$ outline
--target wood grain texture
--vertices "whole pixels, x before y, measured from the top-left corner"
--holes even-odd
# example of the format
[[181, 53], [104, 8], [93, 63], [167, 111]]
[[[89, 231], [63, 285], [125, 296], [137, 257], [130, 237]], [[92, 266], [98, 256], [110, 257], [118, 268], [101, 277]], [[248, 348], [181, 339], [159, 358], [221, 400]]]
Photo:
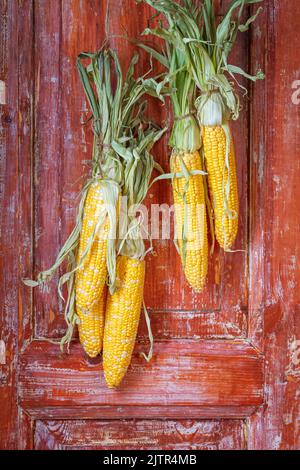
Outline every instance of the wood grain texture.
[[244, 422], [236, 420], [200, 421], [191, 420], [169, 421], [151, 420], [95, 421], [82, 421], [78, 420], [68, 421], [55, 420], [57, 421], [37, 421], [35, 431], [35, 449], [40, 450], [152, 450], [227, 450], [233, 449], [244, 450], [246, 446]]
[[[35, 94], [34, 81], [34, 54], [33, 50], [34, 46], [32, 26], [34, 13], [31, 0], [27, 0], [22, 3], [22, 8], [18, 8], [18, 33], [19, 37], [18, 52], [18, 75], [19, 79], [18, 88], [18, 100], [19, 104], [18, 111], [18, 152], [19, 156], [18, 165], [19, 176], [18, 195], [18, 209], [19, 235], [18, 252], [19, 280], [29, 277], [33, 278], [33, 259], [34, 255], [33, 240], [33, 216], [34, 156], [34, 98]], [[21, 281], [18, 286], [19, 308], [18, 312], [20, 329], [18, 337], [20, 349], [24, 348], [32, 338], [33, 334], [33, 294], [28, 295], [28, 289]], [[26, 34], [26, 42], [22, 40], [22, 34]]]
[[59, 354], [56, 346], [43, 342], [33, 342], [21, 357], [20, 386], [20, 404], [29, 411], [36, 410], [35, 416], [43, 408], [76, 408], [79, 417], [80, 407], [93, 407], [97, 416], [104, 416], [108, 407], [109, 417], [118, 417], [120, 407], [124, 407], [129, 416], [132, 408], [141, 407], [142, 417], [150, 417], [153, 409], [155, 414], [160, 407], [169, 408], [169, 415], [177, 406], [189, 410], [194, 408], [196, 417], [207, 407], [212, 408], [221, 416], [236, 415], [237, 408], [240, 416], [262, 403], [262, 359], [246, 341], [207, 341], [183, 342], [169, 341], [156, 344], [153, 360], [148, 365], [140, 356], [140, 352], [146, 349], [143, 345], [136, 348], [130, 368], [120, 388], [116, 390], [106, 389], [102, 368], [97, 360], [91, 361], [84, 357], [76, 343], [72, 349], [72, 355]]
[[[62, 160], [61, 141], [64, 137], [62, 133], [61, 110], [61, 98], [62, 86], [59, 73], [62, 64], [60, 58], [61, 34], [60, 28], [61, 20], [61, 2], [42, 0], [34, 4], [34, 28], [35, 32], [34, 57], [34, 81], [35, 85], [34, 106], [34, 121], [35, 125], [34, 144], [34, 186], [33, 190], [34, 200], [34, 271], [36, 275], [42, 270], [48, 269], [53, 263], [58, 250], [53, 257], [52, 246], [59, 247], [61, 243], [60, 231], [52, 228], [61, 226], [61, 164]], [[40, 326], [46, 321], [51, 323], [52, 318], [51, 311], [62, 309], [56, 290], [59, 275], [54, 275], [53, 279], [41, 289], [34, 289], [34, 311], [36, 330], [35, 334], [39, 334]]]
[[[203, 295], [193, 295], [183, 279], [179, 260], [171, 241], [154, 240], [157, 256], [148, 257], [146, 296], [156, 341], [154, 360], [148, 365], [138, 355], [147, 348], [145, 323], [141, 322], [139, 340], [130, 370], [119, 392], [105, 389], [100, 359], [87, 360], [75, 340], [71, 356], [60, 354], [58, 347], [33, 338], [61, 336], [65, 328], [54, 282], [47, 288], [30, 293], [20, 282], [22, 278], [50, 266], [73, 224], [78, 201], [76, 197], [88, 168], [84, 163], [91, 151], [91, 131], [81, 124], [89, 115], [75, 67], [76, 54], [83, 49], [96, 49], [103, 39], [107, 0], [38, 0], [5, 0], [0, 3], [0, 79], [7, 83], [7, 104], [0, 106], [0, 220], [1, 229], [0, 274], [1, 291], [0, 334], [6, 345], [6, 365], [0, 366], [0, 418], [0, 448], [101, 448], [104, 444], [113, 449], [155, 445], [159, 448], [205, 448], [299, 449], [299, 340], [299, 184], [299, 106], [292, 104], [292, 82], [300, 78], [297, 48], [286, 45], [296, 44], [300, 29], [300, 16], [297, 0], [291, 0], [285, 5], [278, 0], [265, 0], [265, 8], [251, 34], [241, 37], [235, 56], [238, 64], [247, 68], [249, 59], [254, 73], [260, 65], [266, 72], [268, 78], [253, 88], [250, 122], [246, 100], [239, 122], [233, 126], [238, 158], [239, 189], [241, 202], [241, 226], [236, 247], [246, 249], [244, 253], [222, 254], [216, 251], [211, 261], [207, 289]], [[110, 32], [113, 36], [111, 43], [119, 52], [123, 68], [135, 48], [119, 36], [125, 32], [134, 37], [146, 27], [150, 9], [131, 0], [110, 0]], [[162, 182], [151, 189], [147, 204], [171, 202], [171, 192], [168, 184]], [[162, 123], [170, 118], [170, 109], [151, 101], [148, 114]], [[168, 170], [167, 135], [155, 148], [155, 157]], [[149, 60], [142, 53], [138, 73], [148, 70]], [[250, 180], [248, 176], [248, 133], [250, 137]], [[230, 0], [218, 0], [219, 13]]]
[[[300, 449], [299, 421], [300, 417], [299, 396], [300, 360], [300, 296], [299, 292], [300, 278], [299, 264], [300, 248], [299, 239], [300, 201], [300, 190], [298, 182], [300, 166], [299, 154], [300, 148], [300, 105], [292, 102], [293, 82], [299, 79], [299, 54], [296, 48], [286, 46], [295, 43], [295, 31], [299, 36], [300, 22], [299, 3], [295, 0], [291, 0], [285, 6], [278, 0], [271, 0], [266, 3], [264, 15], [254, 30], [254, 40], [261, 39], [264, 47], [259, 53], [259, 60], [264, 61], [267, 77], [264, 85], [255, 89], [254, 98], [254, 110], [261, 110], [265, 124], [259, 122], [253, 127], [254, 163], [254, 177], [258, 188], [260, 183], [264, 186], [263, 191], [259, 189], [253, 216], [258, 213], [258, 226], [255, 230], [255, 218], [252, 222], [254, 241], [256, 238], [254, 256], [263, 259], [261, 274], [253, 284], [253, 290], [259, 292], [259, 300], [263, 314], [264, 336], [258, 331], [254, 337], [262, 344], [266, 359], [265, 378], [265, 404], [262, 410], [251, 420], [249, 444], [251, 448], [272, 449]], [[255, 237], [256, 230], [263, 235], [263, 239]], [[262, 124], [264, 132], [256, 128]], [[258, 285], [263, 281], [263, 289]], [[253, 54], [257, 54], [253, 48]]]
[[[34, 98], [35, 94], [34, 83], [34, 45], [32, 24], [34, 19], [33, 5], [31, 0], [26, 0], [18, 4], [17, 20], [19, 41], [18, 46], [18, 75], [19, 79], [18, 88], [18, 153], [19, 157], [18, 162], [19, 179], [18, 192], [18, 222], [19, 226], [18, 233], [19, 240], [17, 250], [17, 256], [20, 281], [28, 276], [32, 277], [33, 261], [33, 239], [32, 235], [33, 227], [33, 192], [34, 176], [33, 172], [34, 154]], [[18, 294], [18, 348], [21, 352], [32, 339], [34, 326], [32, 294], [28, 296], [28, 288], [21, 282], [16, 287]], [[32, 448], [33, 429], [34, 423], [27, 413], [18, 407], [17, 444], [18, 449], [28, 449]]]
[[16, 370], [18, 346], [18, 296], [16, 286], [16, 281], [19, 277], [19, 267], [15, 260], [15, 250], [17, 245], [18, 229], [18, 220], [16, 216], [18, 209], [18, 190], [17, 186], [18, 164], [18, 46], [18, 40], [17, 17], [16, 12], [17, 2], [13, 0], [0, 2], [0, 79], [5, 82], [6, 92], [6, 104], [0, 105], [0, 235], [1, 239], [0, 246], [0, 283], [1, 287], [0, 320], [0, 338], [5, 344], [5, 364], [0, 366], [0, 401], [2, 405], [0, 409], [0, 449], [17, 448], [17, 419]]
[[[247, 310], [236, 308], [228, 312], [221, 311], [193, 311], [187, 312], [184, 310], [163, 312], [165, 311], [155, 311], [148, 309], [151, 322], [151, 326], [154, 337], [158, 340], [177, 339], [223, 339], [245, 338], [247, 335]], [[148, 338], [148, 333], [144, 316], [142, 316], [138, 334], [138, 340], [143, 341]]]

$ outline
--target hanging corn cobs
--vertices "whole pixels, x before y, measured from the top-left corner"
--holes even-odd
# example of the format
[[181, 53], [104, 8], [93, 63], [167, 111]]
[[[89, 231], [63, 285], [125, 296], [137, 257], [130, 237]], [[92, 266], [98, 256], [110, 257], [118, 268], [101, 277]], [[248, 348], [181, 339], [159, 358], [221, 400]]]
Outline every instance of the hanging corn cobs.
[[[235, 157], [233, 141], [229, 125], [230, 119], [238, 119], [240, 109], [239, 99], [227, 77], [233, 77], [237, 81], [235, 75], [239, 74], [254, 81], [265, 77], [260, 70], [255, 76], [250, 76], [237, 66], [230, 65], [227, 60], [237, 36], [238, 31], [246, 31], [259, 13], [260, 9], [245, 24], [241, 24], [243, 9], [248, 4], [258, 3], [264, 0], [232, 0], [222, 21], [218, 25], [213, 6], [213, 0], [204, 0], [199, 12], [193, 1], [184, 0], [180, 4], [170, 0], [144, 0], [149, 4], [165, 15], [169, 23], [169, 29], [158, 28], [146, 31], [162, 38], [166, 41], [167, 49], [171, 47], [176, 48], [184, 58], [185, 65], [192, 79], [200, 94], [194, 101], [196, 111], [201, 131], [203, 156], [208, 180], [210, 199], [214, 214], [215, 236], [221, 247], [226, 251], [230, 250], [235, 240], [238, 229], [238, 212], [239, 208]], [[159, 61], [161, 56], [156, 52], [155, 56]], [[186, 95], [187, 103], [191, 95]]]
[[178, 238], [179, 248], [186, 278], [191, 287], [197, 292], [201, 292], [205, 284], [208, 266], [208, 254], [207, 225], [205, 201], [205, 192], [202, 174], [193, 174], [191, 172], [202, 171], [202, 164], [200, 155], [197, 150], [190, 154], [186, 151], [182, 154], [174, 152], [171, 157], [171, 170], [173, 174], [179, 174], [182, 170], [183, 164], [187, 170], [189, 174], [187, 181], [184, 177], [174, 177], [172, 181], [173, 187], [173, 193], [177, 231], [182, 236]]
[[[142, 99], [146, 93], [161, 99], [163, 94], [170, 94], [174, 113], [174, 121], [170, 142], [173, 149], [170, 161], [172, 173], [164, 176], [172, 179], [176, 221], [178, 247], [186, 279], [195, 291], [200, 292], [205, 284], [208, 263], [207, 214], [209, 215], [211, 232], [225, 250], [230, 250], [235, 240], [238, 228], [238, 197], [234, 147], [229, 121], [239, 117], [239, 100], [228, 78], [239, 74], [254, 81], [263, 78], [262, 71], [251, 77], [241, 69], [228, 63], [228, 57], [239, 31], [246, 31], [261, 9], [245, 23], [241, 25], [241, 18], [244, 7], [263, 0], [233, 0], [223, 20], [217, 24], [212, 0], [205, 0], [199, 9], [191, 0], [182, 0], [181, 4], [168, 0], [144, 0], [166, 16], [169, 24], [168, 29], [161, 27], [144, 31], [164, 39], [166, 50], [161, 52], [145, 44], [139, 44], [168, 69], [159, 83], [153, 78], [133, 78], [137, 55], [133, 57], [124, 80], [118, 58], [113, 50], [102, 48], [98, 53], [81, 53], [77, 63], [82, 83], [91, 109], [94, 138], [91, 175], [83, 189], [75, 228], [62, 248], [54, 264], [50, 269], [39, 274], [37, 281], [25, 280], [26, 285], [35, 286], [48, 281], [60, 265], [67, 260], [68, 271], [60, 277], [58, 288], [59, 294], [63, 298], [62, 288], [66, 283], [68, 292], [65, 313], [68, 328], [60, 346], [71, 341], [75, 324], [78, 324], [80, 342], [88, 355], [94, 357], [103, 350], [103, 367], [108, 387], [117, 387], [127, 371], [135, 342], [143, 300], [146, 249], [142, 234], [142, 222], [130, 209], [141, 204], [147, 194], [153, 169], [159, 168], [149, 151], [164, 132], [144, 118], [145, 104]], [[122, 196], [126, 196], [128, 210], [122, 210]], [[116, 77], [116, 85], [112, 86], [111, 75]]]
[[[35, 286], [48, 280], [65, 259], [69, 261], [69, 270], [59, 280], [59, 291], [62, 296], [62, 286], [67, 282], [68, 294], [65, 316], [69, 329], [60, 344], [70, 343], [74, 326], [78, 324], [80, 342], [88, 355], [93, 358], [101, 352], [104, 335], [103, 362], [105, 377], [110, 387], [118, 386], [128, 367], [135, 341], [142, 303], [144, 282], [146, 249], [141, 233], [141, 223], [138, 218], [120, 210], [121, 195], [127, 197], [128, 212], [134, 204], [139, 205], [146, 196], [154, 166], [161, 171], [150, 153], [152, 147], [165, 131], [160, 129], [144, 119], [145, 103], [140, 100], [147, 94], [160, 98], [165, 91], [163, 84], [158, 84], [154, 78], [133, 78], [134, 68], [137, 61], [137, 54], [133, 57], [124, 81], [117, 55], [110, 49], [102, 49], [96, 54], [80, 53], [77, 64], [86, 95], [92, 111], [94, 138], [92, 165], [92, 174], [83, 190], [75, 229], [61, 250], [55, 263], [49, 270], [39, 274], [37, 282], [26, 280], [27, 285]], [[111, 77], [114, 70], [117, 80], [116, 87], [111, 86]], [[118, 235], [121, 226], [122, 236]]]
[[[174, 122], [169, 143], [173, 150], [170, 160], [176, 225], [176, 240], [185, 276], [190, 286], [197, 292], [202, 292], [206, 280], [208, 265], [207, 214], [206, 205], [204, 171], [200, 153], [201, 141], [200, 131], [195, 114], [194, 102], [196, 97], [196, 86], [186, 67], [184, 55], [174, 42], [168, 40], [172, 37], [172, 29], [166, 30], [162, 28], [148, 29], [143, 34], [153, 34], [166, 40], [167, 44], [166, 53], [161, 53], [146, 44], [140, 44], [140, 46], [161, 62], [168, 70], [169, 87], [173, 90], [171, 96], [174, 118]], [[199, 11], [194, 9], [195, 16], [199, 18]]]

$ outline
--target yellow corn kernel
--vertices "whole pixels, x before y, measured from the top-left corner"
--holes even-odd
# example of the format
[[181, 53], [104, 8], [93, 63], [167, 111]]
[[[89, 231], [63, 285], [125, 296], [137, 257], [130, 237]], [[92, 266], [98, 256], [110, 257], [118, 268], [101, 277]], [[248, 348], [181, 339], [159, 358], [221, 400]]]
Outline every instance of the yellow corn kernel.
[[[90, 357], [94, 357], [101, 352], [102, 346], [104, 322], [104, 313], [106, 293], [106, 287], [107, 267], [106, 262], [107, 238], [109, 223], [107, 219], [103, 226], [99, 231], [83, 261], [83, 265], [75, 273], [76, 311], [80, 321], [79, 328], [79, 335], [80, 341], [85, 351]], [[101, 183], [95, 183], [89, 188], [85, 203], [83, 220], [78, 253], [77, 258], [79, 262], [93, 236], [96, 227], [104, 208], [104, 203], [101, 194]]]
[[80, 342], [83, 348], [89, 357], [95, 357], [101, 352], [102, 346], [102, 342], [104, 327], [104, 312], [106, 297], [106, 290], [105, 288], [103, 294], [99, 301], [99, 302], [90, 307], [87, 313], [81, 308], [77, 307], [77, 313], [80, 319], [79, 332], [79, 336]]
[[[173, 195], [175, 206], [175, 216], [176, 222], [178, 243], [180, 248], [181, 258], [186, 278], [191, 287], [197, 292], [202, 291], [206, 281], [208, 266], [207, 216], [206, 214], [205, 195], [202, 175], [190, 175], [188, 184], [185, 177], [173, 179]], [[174, 173], [182, 172], [181, 158], [188, 171], [197, 170], [202, 170], [202, 164], [199, 152], [190, 153], [173, 154], [171, 158], [171, 171]], [[185, 219], [186, 225], [185, 243], [184, 244], [182, 235]], [[185, 260], [183, 250], [185, 244]], [[185, 201], [183, 197], [185, 189]]]
[[[225, 190], [228, 179], [228, 170], [225, 165], [226, 155], [226, 134], [221, 126], [209, 127], [211, 126], [202, 126], [203, 146], [207, 170], [210, 195], [214, 210], [215, 222], [215, 232], [219, 245], [228, 251], [232, 246], [235, 240], [238, 229], [238, 215], [239, 207], [236, 168], [233, 140], [231, 137], [229, 155], [230, 183], [227, 210], [226, 209]], [[231, 218], [227, 212], [232, 214]]]
[[129, 366], [135, 342], [141, 311], [143, 295], [145, 272], [145, 261], [140, 261], [121, 255], [117, 261], [117, 284], [119, 287], [114, 294], [108, 294], [106, 309], [104, 334], [103, 349], [103, 365], [106, 383], [110, 389], [118, 386], [122, 380]]

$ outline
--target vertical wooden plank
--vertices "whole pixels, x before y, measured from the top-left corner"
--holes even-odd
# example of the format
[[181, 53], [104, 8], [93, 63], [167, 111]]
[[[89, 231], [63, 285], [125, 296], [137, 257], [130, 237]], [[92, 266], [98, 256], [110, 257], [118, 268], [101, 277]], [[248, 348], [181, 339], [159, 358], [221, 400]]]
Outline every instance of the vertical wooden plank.
[[[18, 21], [19, 36], [18, 41], [18, 75], [19, 79], [18, 92], [19, 111], [18, 116], [19, 125], [18, 140], [18, 151], [20, 157], [18, 161], [19, 177], [19, 197], [18, 208], [19, 236], [18, 251], [19, 279], [14, 279], [18, 289], [19, 351], [27, 347], [33, 336], [33, 326], [32, 293], [20, 280], [28, 277], [32, 278], [33, 256], [33, 237], [33, 215], [32, 210], [33, 204], [33, 173], [34, 123], [33, 119], [34, 97], [34, 55], [33, 51], [34, 45], [34, 12], [32, 0], [25, 0], [19, 2]], [[32, 449], [33, 422], [23, 410], [19, 409], [17, 434], [18, 438], [18, 449]]]
[[63, 90], [62, 115], [61, 123], [62, 147], [61, 157], [62, 163], [61, 180], [62, 202], [62, 236], [64, 240], [73, 228], [79, 201], [79, 193], [90, 169], [84, 162], [91, 159], [92, 145], [92, 134], [90, 124], [82, 125], [91, 116], [76, 66], [76, 60], [79, 53], [85, 51], [94, 51], [100, 47], [104, 38], [105, 2], [84, 0], [80, 3], [73, 0], [65, 0], [62, 4], [62, 32], [61, 53], [62, 57], [61, 84]]
[[[1, 38], [0, 42], [1, 58], [1, 80], [5, 83], [7, 104], [1, 106], [0, 140], [1, 144], [1, 245], [4, 249], [1, 253], [1, 283], [5, 295], [1, 300], [0, 333], [5, 346], [5, 364], [1, 366], [1, 379], [0, 390], [1, 402], [6, 404], [0, 410], [1, 423], [0, 448], [19, 448], [20, 440], [20, 430], [23, 429], [23, 437], [30, 440], [32, 436], [30, 426], [21, 427], [22, 418], [18, 419], [17, 378], [18, 347], [25, 346], [31, 335], [31, 295], [20, 280], [29, 275], [32, 264], [31, 253], [31, 165], [32, 143], [32, 78], [33, 64], [32, 59], [33, 13], [31, 0], [27, 0], [20, 3], [16, 1], [1, 3]], [[25, 33], [27, 41], [23, 42]]]
[[250, 116], [250, 190], [249, 213], [249, 241], [250, 245], [249, 256], [249, 321], [248, 325], [249, 335], [253, 344], [263, 351], [263, 323], [264, 283], [265, 273], [264, 269], [265, 245], [265, 227], [266, 223], [264, 211], [265, 193], [267, 177], [265, 172], [267, 167], [266, 150], [267, 121], [266, 117], [268, 102], [267, 96], [268, 84], [268, 75], [267, 60], [265, 52], [270, 46], [266, 26], [269, 21], [269, 9], [265, 6], [264, 10], [258, 17], [251, 30], [250, 40], [252, 45], [251, 50], [251, 73], [255, 73], [260, 67], [267, 75], [265, 80], [255, 83], [252, 88], [250, 97], [251, 101]]
[[0, 232], [1, 239], [0, 266], [1, 301], [0, 306], [0, 339], [5, 343], [5, 364], [0, 365], [0, 402], [5, 405], [0, 407], [0, 449], [13, 449], [17, 447], [17, 409], [16, 380], [18, 324], [18, 298], [16, 284], [18, 277], [18, 266], [15, 260], [15, 255], [18, 233], [18, 220], [16, 216], [18, 209], [18, 189], [17, 185], [18, 169], [18, 157], [17, 153], [18, 143], [18, 49], [18, 1], [13, 0], [9, 1], [2, 1], [0, 5], [0, 59], [0, 79], [6, 84], [6, 104], [0, 105]]
[[[83, 125], [90, 118], [90, 112], [76, 66], [76, 60], [79, 53], [85, 51], [94, 51], [100, 47], [104, 38], [105, 2], [98, 0], [94, 1], [84, 0], [80, 2], [72, 0], [64, 0], [61, 4], [61, 10], [60, 14], [61, 28], [60, 54], [61, 58], [60, 67], [60, 85], [62, 92], [61, 112], [59, 133], [61, 141], [60, 156], [60, 185], [61, 205], [60, 212], [61, 224], [59, 228], [61, 244], [66, 240], [74, 226], [82, 187], [89, 175], [90, 168], [85, 162], [91, 159], [93, 138], [90, 123]], [[59, 317], [54, 310], [52, 325], [46, 318], [43, 328], [44, 334], [61, 336], [66, 328], [63, 316], [63, 306], [61, 306]], [[53, 231], [58, 231], [58, 226], [52, 226]]]
[[[263, 299], [265, 371], [265, 407], [250, 422], [249, 447], [263, 449], [283, 449], [294, 450], [299, 448], [299, 381], [300, 325], [299, 308], [300, 300], [299, 289], [300, 275], [298, 266], [300, 253], [299, 234], [300, 207], [299, 205], [300, 191], [298, 182], [300, 166], [298, 155], [300, 150], [300, 105], [293, 101], [293, 82], [299, 78], [299, 54], [297, 48], [287, 48], [287, 44], [297, 44], [295, 34], [299, 36], [300, 22], [300, 13], [297, 0], [292, 0], [284, 5], [278, 0], [270, 0], [265, 6], [268, 22], [260, 25], [267, 31], [267, 103], [264, 118], [267, 123], [266, 133], [265, 162], [258, 162], [262, 171], [257, 175], [262, 178], [265, 188], [262, 201], [263, 224], [261, 230], [264, 234], [264, 270]], [[259, 146], [259, 136], [255, 137], [255, 146]], [[260, 35], [261, 29], [256, 28], [255, 35]], [[259, 98], [263, 90], [255, 92]]]
[[[62, 91], [60, 45], [61, 47], [61, 2], [57, 0], [50, 1], [41, 0], [34, 3], [35, 55], [35, 104], [35, 133], [34, 150], [35, 166], [34, 170], [35, 184], [34, 202], [35, 222], [35, 264], [36, 274], [42, 270], [48, 269], [55, 261], [61, 242], [59, 227], [61, 223], [61, 192], [60, 187], [61, 161], [61, 140], [64, 136], [62, 132], [60, 95]], [[34, 289], [34, 304], [37, 336], [44, 336], [47, 324], [55, 321], [54, 312], [61, 310], [56, 289], [58, 277], [56, 274], [52, 281], [40, 288]], [[50, 332], [55, 336], [55, 324]]]
[[[19, 208], [18, 212], [19, 228], [18, 262], [20, 267], [20, 280], [28, 277], [32, 278], [33, 256], [32, 244], [33, 220], [32, 212], [33, 194], [33, 174], [32, 176], [33, 162], [34, 132], [33, 112], [34, 102], [34, 57], [33, 51], [34, 43], [34, 17], [33, 4], [32, 0], [26, 0], [20, 4], [18, 13], [19, 19], [19, 35], [18, 52], [19, 62], [18, 66], [19, 88], [18, 92], [19, 108], [19, 120], [18, 147], [20, 156], [18, 165], [19, 171]], [[18, 289], [19, 299], [19, 322], [20, 326], [19, 341], [20, 349], [26, 346], [32, 337], [33, 320], [32, 309], [32, 292], [21, 281]], [[27, 41], [23, 40], [24, 35], [26, 35]]]

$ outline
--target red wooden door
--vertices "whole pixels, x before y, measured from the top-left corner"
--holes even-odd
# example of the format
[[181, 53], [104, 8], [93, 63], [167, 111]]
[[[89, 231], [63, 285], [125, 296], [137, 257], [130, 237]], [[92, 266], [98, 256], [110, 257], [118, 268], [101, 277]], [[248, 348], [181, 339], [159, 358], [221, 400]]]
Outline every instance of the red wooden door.
[[[233, 127], [237, 150], [239, 191], [241, 204], [240, 228], [236, 247], [244, 251], [224, 254], [217, 249], [210, 262], [209, 282], [204, 294], [194, 295], [184, 281], [172, 241], [155, 240], [156, 256], [147, 260], [146, 304], [150, 313], [155, 341], [153, 361], [147, 365], [138, 353], [147, 347], [146, 328], [142, 320], [135, 354], [129, 371], [119, 390], [108, 390], [105, 385], [100, 360], [89, 360], [76, 342], [68, 356], [46, 340], [60, 337], [64, 331], [63, 309], [56, 292], [56, 279], [47, 287], [30, 292], [20, 281], [51, 265], [61, 244], [72, 228], [83, 174], [91, 149], [91, 133], [81, 123], [87, 118], [87, 107], [75, 65], [76, 54], [84, 50], [95, 50], [104, 38], [105, 0], [22, 0], [3, 0], [0, 4], [0, 122], [1, 290], [0, 441], [1, 448], [79, 449], [294, 449], [299, 447], [296, 423], [299, 416], [297, 389], [299, 378], [299, 241], [300, 191], [297, 182], [299, 167], [299, 105], [297, 101], [297, 82], [300, 78], [296, 35], [300, 34], [300, 13], [297, 0], [266, 0], [263, 13], [249, 34], [242, 36], [235, 53], [236, 62], [244, 68], [256, 70], [261, 65], [268, 77], [251, 92], [251, 107], [246, 99], [240, 120]], [[110, 0], [110, 34], [136, 37], [147, 25], [150, 9], [131, 0]], [[160, 204], [171, 201], [169, 184], [162, 183], [151, 188], [148, 200]], [[116, 48], [125, 67], [134, 48], [122, 38], [113, 36], [112, 46]], [[167, 136], [156, 148], [156, 156], [164, 168], [168, 168]], [[168, 119], [170, 109], [155, 103], [150, 110], [155, 119]], [[147, 58], [142, 54], [138, 72], [148, 70]], [[228, 1], [217, 0], [220, 14]]]

